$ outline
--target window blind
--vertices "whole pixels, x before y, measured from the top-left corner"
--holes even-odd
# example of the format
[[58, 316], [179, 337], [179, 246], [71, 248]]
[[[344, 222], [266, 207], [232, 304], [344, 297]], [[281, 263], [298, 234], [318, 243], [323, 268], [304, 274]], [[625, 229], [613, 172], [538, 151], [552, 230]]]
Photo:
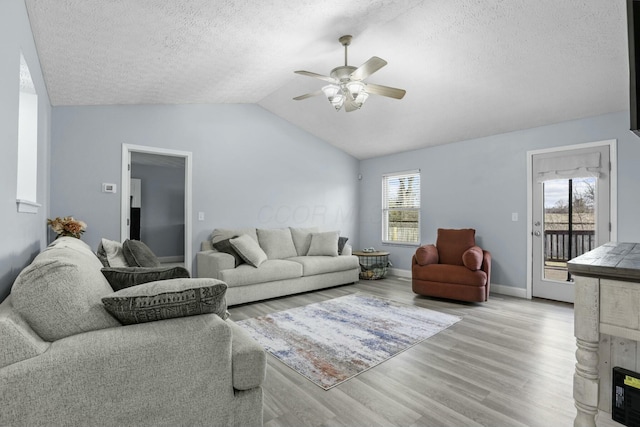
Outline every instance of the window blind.
[[383, 175], [382, 180], [383, 212], [382, 225], [383, 223], [382, 238], [383, 242], [390, 243], [397, 243], [418, 244], [420, 239], [420, 171], [416, 170]]

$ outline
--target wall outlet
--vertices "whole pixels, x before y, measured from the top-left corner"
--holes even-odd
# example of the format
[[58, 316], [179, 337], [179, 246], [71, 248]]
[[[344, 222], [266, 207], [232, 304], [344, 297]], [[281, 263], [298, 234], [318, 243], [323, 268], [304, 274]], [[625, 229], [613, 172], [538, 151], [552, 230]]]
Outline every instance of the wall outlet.
[[102, 183], [102, 192], [107, 193], [116, 193], [116, 184], [108, 183]]
[[511, 218], [513, 222], [514, 220], [514, 222], [518, 221], [518, 214], [517, 212], [513, 212]]
[[205, 217], [205, 216], [204, 212], [198, 212], [198, 220], [200, 221], [204, 221]]

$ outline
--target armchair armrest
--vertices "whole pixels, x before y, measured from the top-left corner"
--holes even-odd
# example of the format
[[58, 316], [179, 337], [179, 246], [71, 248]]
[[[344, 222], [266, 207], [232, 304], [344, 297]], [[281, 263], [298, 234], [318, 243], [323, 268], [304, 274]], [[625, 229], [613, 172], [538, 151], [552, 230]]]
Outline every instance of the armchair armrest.
[[202, 251], [197, 253], [197, 277], [202, 278], [209, 278], [220, 279], [220, 272], [223, 270], [235, 268], [235, 260], [233, 256], [229, 254], [212, 250]]
[[481, 268], [486, 274], [487, 276], [487, 296], [489, 292], [490, 281], [491, 265], [491, 254], [488, 250], [483, 250], [483, 260]]
[[202, 315], [110, 328], [78, 334], [53, 342], [49, 349], [41, 355], [0, 369], [0, 401], [4, 402], [0, 415], [0, 425], [206, 425], [214, 419], [222, 425], [230, 425], [233, 397], [231, 359], [231, 327], [215, 314]]

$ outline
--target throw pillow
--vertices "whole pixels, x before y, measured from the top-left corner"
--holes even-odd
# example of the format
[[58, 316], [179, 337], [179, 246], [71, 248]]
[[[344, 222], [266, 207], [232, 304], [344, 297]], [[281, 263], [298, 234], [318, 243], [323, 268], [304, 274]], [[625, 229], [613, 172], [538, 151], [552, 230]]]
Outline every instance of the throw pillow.
[[416, 262], [420, 265], [437, 264], [439, 259], [438, 258], [438, 249], [433, 245], [425, 245], [419, 247], [416, 251]]
[[473, 246], [465, 251], [462, 256], [464, 266], [473, 271], [479, 270], [481, 268], [483, 260], [483, 252], [481, 248], [477, 246]]
[[258, 240], [261, 247], [267, 255], [268, 259], [284, 259], [297, 256], [297, 252], [293, 242], [291, 232], [289, 228], [285, 228], [281, 229], [257, 229]]
[[342, 254], [342, 252], [347, 241], [348, 241], [348, 237], [339, 237], [338, 242], [338, 254]]
[[176, 266], [176, 267], [106, 267], [101, 269], [102, 273], [106, 278], [113, 289], [115, 291], [149, 282], [181, 278], [190, 278], [189, 272], [183, 267]]
[[298, 256], [306, 256], [308, 252], [310, 246], [311, 240], [311, 234], [319, 231], [317, 227], [305, 228], [296, 228], [290, 227], [290, 229], [296, 251]]
[[175, 279], [148, 283], [123, 289], [103, 297], [102, 301], [107, 311], [122, 323], [126, 325], [209, 313], [213, 313], [225, 320], [228, 316], [225, 295], [227, 286], [224, 282], [214, 279]]
[[417, 263], [422, 266], [430, 264], [437, 264], [439, 261], [439, 257], [437, 249], [434, 245], [426, 245], [419, 247], [416, 251], [415, 255]]
[[147, 245], [140, 241], [136, 240], [128, 240], [123, 243], [123, 250], [124, 256], [127, 261], [129, 266], [134, 267], [159, 267], [161, 264], [156, 256]]
[[249, 235], [244, 234], [236, 238], [230, 240], [231, 245], [235, 249], [245, 262], [257, 268], [265, 261], [268, 259], [266, 254], [260, 247], [256, 241], [252, 239]]
[[333, 230], [332, 232], [312, 233], [311, 243], [307, 255], [312, 256], [338, 256], [338, 248], [339, 232]]
[[123, 244], [119, 242], [102, 238], [98, 251], [97, 255], [105, 267], [127, 267], [129, 266], [123, 252]]
[[222, 240], [212, 244], [215, 249], [220, 252], [226, 253], [233, 256], [235, 261], [235, 268], [239, 265], [244, 263], [244, 261], [238, 253], [232, 246], [230, 242], [231, 238], [235, 238], [239, 236], [233, 236], [233, 237]]

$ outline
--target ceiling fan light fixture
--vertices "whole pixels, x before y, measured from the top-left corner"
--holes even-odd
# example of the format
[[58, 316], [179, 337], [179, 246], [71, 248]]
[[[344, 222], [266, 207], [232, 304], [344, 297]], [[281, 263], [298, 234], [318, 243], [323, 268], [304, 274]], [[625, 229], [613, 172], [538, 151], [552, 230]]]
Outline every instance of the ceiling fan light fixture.
[[359, 81], [352, 81], [347, 83], [346, 84], [346, 91], [352, 100], [359, 109], [367, 99], [369, 95], [366, 91], [366, 85]]
[[327, 85], [322, 88], [322, 92], [324, 93], [328, 100], [334, 107], [338, 111], [341, 109], [344, 103], [344, 97], [340, 86], [330, 84], [332, 85]]

